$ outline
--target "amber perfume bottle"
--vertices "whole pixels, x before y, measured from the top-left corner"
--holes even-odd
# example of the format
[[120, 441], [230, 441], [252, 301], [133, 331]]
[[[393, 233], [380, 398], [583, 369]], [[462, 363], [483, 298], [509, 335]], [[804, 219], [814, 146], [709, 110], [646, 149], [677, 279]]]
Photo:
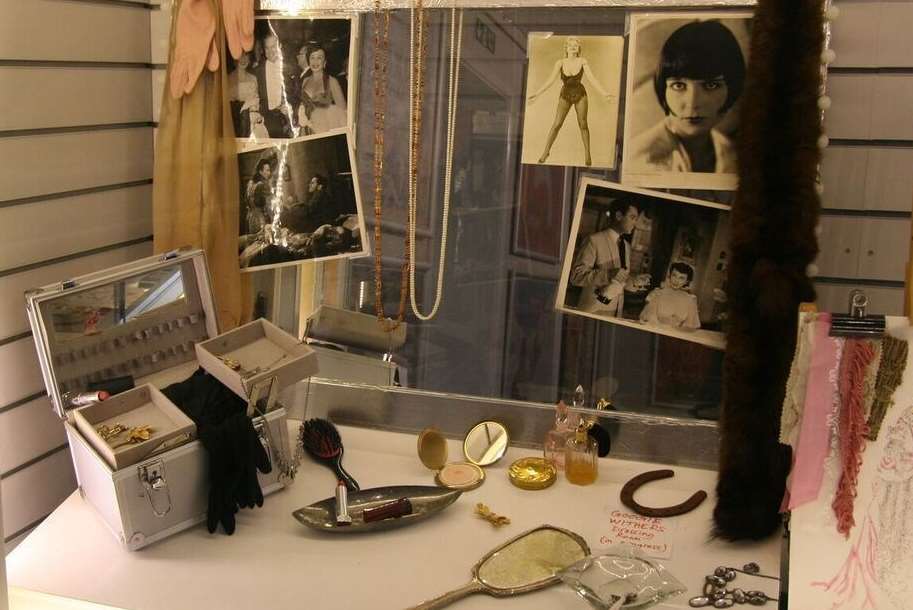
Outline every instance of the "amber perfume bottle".
[[590, 485], [596, 480], [598, 472], [598, 443], [588, 435], [589, 423], [582, 419], [578, 424], [574, 436], [567, 441], [565, 452], [565, 476], [570, 483], [580, 485]]

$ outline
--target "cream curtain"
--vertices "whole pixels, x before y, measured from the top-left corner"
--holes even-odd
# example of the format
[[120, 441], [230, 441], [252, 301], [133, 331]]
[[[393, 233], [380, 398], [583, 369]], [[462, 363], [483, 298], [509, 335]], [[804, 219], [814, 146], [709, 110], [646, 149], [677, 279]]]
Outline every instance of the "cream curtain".
[[[175, 42], [175, 20], [173, 16], [170, 36], [169, 67], [163, 94], [155, 152], [153, 195], [154, 251], [160, 253], [183, 246], [201, 247], [205, 252], [209, 266], [220, 329], [225, 332], [250, 318], [251, 299], [243, 297], [250, 292], [246, 281], [243, 289], [238, 259], [239, 205], [239, 179], [233, 128], [228, 100], [225, 41], [220, 1], [209, 0], [217, 19], [216, 42], [220, 51], [220, 68], [213, 73], [205, 68], [191, 93], [175, 100], [168, 89]], [[177, 0], [172, 13], [176, 17], [181, 3]]]

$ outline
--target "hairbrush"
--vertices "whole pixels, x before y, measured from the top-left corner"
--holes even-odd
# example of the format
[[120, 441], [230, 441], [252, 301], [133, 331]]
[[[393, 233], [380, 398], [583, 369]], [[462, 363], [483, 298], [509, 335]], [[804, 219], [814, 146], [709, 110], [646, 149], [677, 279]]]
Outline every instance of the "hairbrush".
[[306, 421], [301, 425], [299, 439], [304, 450], [316, 461], [335, 471], [338, 479], [344, 482], [349, 491], [359, 491], [359, 484], [342, 467], [341, 463], [343, 455], [343, 446], [339, 432], [332, 422], [317, 417]]

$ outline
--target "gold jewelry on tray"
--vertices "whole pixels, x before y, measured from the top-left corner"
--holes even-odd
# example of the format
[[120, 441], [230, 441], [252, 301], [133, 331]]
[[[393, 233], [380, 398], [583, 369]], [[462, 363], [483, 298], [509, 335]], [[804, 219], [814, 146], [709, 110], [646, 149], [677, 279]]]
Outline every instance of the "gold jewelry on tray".
[[498, 528], [502, 526], [510, 524], [510, 519], [507, 517], [502, 515], [498, 515], [491, 511], [489, 507], [482, 503], [477, 503], [475, 509], [475, 513], [480, 517], [491, 523], [494, 527]]
[[240, 362], [233, 358], [226, 356], [218, 356], [219, 360], [223, 362], [227, 367], [235, 371], [240, 371], [242, 367]]
[[281, 356], [273, 361], [269, 364], [263, 367], [257, 366], [250, 370], [247, 370], [242, 367], [237, 369], [241, 377], [245, 379], [267, 371], [268, 371], [285, 358], [289, 354], [282, 354]]
[[142, 425], [126, 430], [128, 437], [124, 440], [111, 446], [112, 450], [122, 446], [130, 444], [137, 444], [149, 440], [154, 431], [149, 425]]
[[120, 423], [116, 423], [111, 426], [105, 425], [100, 425], [96, 427], [96, 431], [104, 441], [108, 442], [113, 438], [121, 434], [127, 430], [127, 427]]

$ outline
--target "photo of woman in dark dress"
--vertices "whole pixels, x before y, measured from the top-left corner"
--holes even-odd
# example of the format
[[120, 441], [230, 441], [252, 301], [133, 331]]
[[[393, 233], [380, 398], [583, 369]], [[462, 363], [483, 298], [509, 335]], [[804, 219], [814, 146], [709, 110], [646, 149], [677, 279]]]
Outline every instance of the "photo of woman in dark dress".
[[270, 222], [273, 191], [271, 180], [272, 174], [272, 165], [270, 159], [265, 158], [258, 161], [255, 172], [246, 187], [248, 233], [257, 233]]

